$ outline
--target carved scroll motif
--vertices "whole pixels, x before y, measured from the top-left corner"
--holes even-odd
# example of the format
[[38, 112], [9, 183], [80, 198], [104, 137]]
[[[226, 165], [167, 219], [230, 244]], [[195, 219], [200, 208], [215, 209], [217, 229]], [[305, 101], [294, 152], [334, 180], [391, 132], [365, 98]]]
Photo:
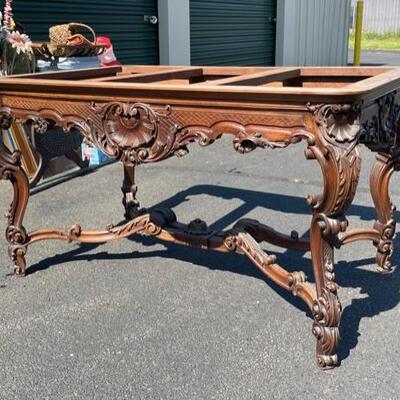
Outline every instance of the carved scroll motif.
[[[27, 233], [23, 225], [23, 220], [29, 197], [29, 186], [28, 179], [21, 165], [21, 155], [19, 151], [10, 152], [1, 141], [0, 146], [0, 179], [8, 180], [12, 183], [14, 192], [12, 201], [6, 214], [7, 219], [6, 238], [9, 244], [9, 254], [11, 259], [14, 264], [14, 269], [17, 274], [23, 274], [25, 271], [25, 255], [27, 251], [26, 243], [27, 241]], [[2, 107], [0, 110], [0, 129], [7, 129], [11, 126], [12, 118], [9, 108]]]
[[253, 237], [249, 234], [245, 232], [237, 232], [233, 231], [231, 236], [230, 234], [225, 238], [224, 243], [227, 249], [231, 251], [239, 251], [243, 253], [249, 257], [263, 272], [267, 271], [269, 266], [276, 263], [276, 256], [266, 254], [260, 247]]
[[111, 227], [107, 230], [114, 235], [114, 239], [123, 238], [128, 237], [135, 233], [141, 233], [150, 236], [155, 236], [159, 235], [164, 227], [170, 225], [176, 221], [176, 216], [171, 209], [164, 208], [160, 208], [152, 212], [151, 211], [135, 218], [129, 222], [121, 226], [115, 227]]
[[339, 215], [348, 208], [355, 194], [358, 182], [361, 165], [361, 157], [358, 147], [360, 126], [359, 121], [359, 105], [334, 105], [308, 105], [309, 109], [313, 114], [318, 133], [308, 140], [308, 147], [306, 153], [307, 159], [317, 159], [324, 173], [324, 192], [316, 196], [309, 195], [308, 202], [314, 211], [320, 211], [328, 215]]
[[333, 248], [341, 246], [337, 235], [346, 230], [348, 225], [347, 219], [343, 217], [339, 218], [329, 218], [323, 214], [316, 214], [314, 218], [323, 239], [321, 246], [321, 253], [323, 260], [323, 270], [325, 286], [328, 290], [334, 294], [337, 294], [337, 286], [335, 282]]
[[336, 354], [332, 355], [335, 350], [340, 339], [340, 335], [338, 327], [340, 322], [341, 314], [342, 310], [341, 305], [336, 295], [323, 288], [321, 296], [319, 296], [314, 305], [313, 312], [314, 318], [313, 333], [317, 340], [317, 363], [322, 368], [328, 368], [337, 364], [338, 359]]
[[138, 164], [158, 161], [169, 157], [173, 155], [182, 156], [187, 153], [186, 145], [191, 142], [197, 141], [200, 145], [205, 146], [211, 144], [214, 140], [199, 130], [181, 128], [171, 117], [171, 107], [167, 106], [160, 110], [143, 103], [116, 103], [92, 104], [93, 111], [101, 117], [103, 130], [94, 132], [93, 142], [105, 153], [111, 157]]
[[234, 138], [233, 142], [233, 146], [236, 151], [242, 154], [248, 153], [258, 148], [268, 148], [272, 149], [281, 148], [285, 148], [292, 144], [299, 142], [303, 138], [307, 137], [306, 134], [293, 134], [289, 141], [281, 142], [273, 142], [268, 140], [264, 138], [260, 132], [249, 133], [244, 130]]
[[394, 238], [396, 230], [396, 208], [392, 202], [390, 197], [389, 190], [390, 181], [394, 171], [398, 170], [398, 158], [394, 158], [388, 155], [378, 154], [374, 166], [371, 171], [370, 178], [370, 187], [371, 193], [376, 209], [377, 219], [373, 227], [373, 231], [376, 235], [373, 242], [377, 249], [377, 256], [376, 258], [378, 270], [382, 272], [388, 272], [392, 270], [390, 259], [394, 249]]
[[[277, 256], [266, 253], [261, 247], [253, 235], [257, 229], [261, 230], [265, 229], [263, 225], [259, 224], [252, 220], [244, 219], [239, 221], [235, 225], [226, 235], [224, 239], [224, 246], [230, 251], [246, 255], [263, 273], [288, 290], [295, 296], [299, 295], [304, 288], [307, 278], [303, 271], [294, 271], [289, 273], [281, 268], [277, 263]], [[272, 231], [269, 227], [265, 228], [270, 232]], [[259, 239], [263, 232], [259, 231]], [[284, 236], [281, 234], [278, 240]]]
[[219, 119], [203, 111], [173, 110], [171, 106], [158, 106], [141, 103], [115, 102], [101, 103], [93, 102], [82, 106], [82, 112], [74, 105], [68, 105], [62, 114], [60, 107], [50, 108], [38, 108], [37, 110], [13, 109], [13, 114], [18, 122], [27, 123], [36, 134], [44, 134], [53, 124], [68, 132], [72, 129], [80, 131], [87, 143], [97, 147], [110, 157], [128, 163], [138, 164], [156, 162], [174, 156], [185, 156], [188, 152], [188, 144], [195, 142], [202, 146], [208, 146], [225, 134], [233, 135], [233, 148], [240, 153], [247, 153], [257, 148], [281, 148], [300, 141], [309, 135], [305, 132], [304, 119], [297, 114], [288, 115], [271, 115], [267, 119], [258, 115], [251, 118], [249, 124], [242, 123], [244, 116], [239, 113], [230, 112], [218, 114]]
[[[236, 121], [227, 120], [216, 122], [210, 125], [198, 125], [182, 126], [174, 118], [171, 107], [167, 106], [163, 109], [141, 103], [126, 103], [116, 102], [112, 103], [100, 104], [92, 103], [92, 109], [102, 120], [102, 131], [96, 131], [92, 137], [92, 142], [109, 156], [138, 164], [158, 161], [174, 155], [183, 156], [188, 153], [187, 144], [195, 142], [202, 146], [208, 146], [221, 137], [226, 132], [234, 135], [233, 145], [235, 150], [241, 153], [247, 153], [258, 147], [281, 148], [304, 139], [301, 128], [293, 135], [286, 129], [281, 128], [280, 131], [285, 131], [288, 139], [283, 142], [273, 142], [266, 139], [263, 135], [268, 128], [268, 124], [264, 125], [243, 125]], [[279, 130], [279, 128], [273, 127], [272, 129]]]
[[325, 105], [308, 106], [312, 116], [310, 124], [313, 131], [313, 137], [308, 141], [307, 158], [317, 160], [321, 167], [324, 179], [324, 185], [322, 193], [315, 196], [309, 196], [308, 201], [313, 211], [313, 218], [311, 226], [311, 249], [318, 296], [314, 303], [313, 311], [314, 317], [313, 333], [317, 339], [317, 363], [322, 368], [329, 368], [337, 364], [337, 356], [335, 352], [340, 337], [339, 332], [339, 326], [341, 314], [341, 307], [337, 294], [337, 286], [335, 282], [334, 265], [334, 248], [340, 246], [339, 234], [345, 231], [348, 224], [344, 214], [354, 198], [358, 182], [361, 164], [361, 159], [358, 147], [360, 127], [360, 114], [358, 105], [341, 104]]
[[291, 273], [290, 273], [288, 277], [288, 283], [290, 290], [294, 296], [297, 296], [299, 291], [303, 284], [307, 282], [307, 278], [306, 274], [302, 271], [295, 271]]
[[377, 242], [376, 246], [378, 250], [377, 259], [377, 263], [380, 268], [385, 271], [391, 271], [392, 268], [389, 259], [393, 252], [394, 248], [393, 243], [393, 239], [395, 235], [396, 222], [395, 215], [396, 208], [392, 204], [391, 213], [391, 218], [382, 227], [378, 222], [374, 225], [380, 230], [381, 234], [380, 240]]

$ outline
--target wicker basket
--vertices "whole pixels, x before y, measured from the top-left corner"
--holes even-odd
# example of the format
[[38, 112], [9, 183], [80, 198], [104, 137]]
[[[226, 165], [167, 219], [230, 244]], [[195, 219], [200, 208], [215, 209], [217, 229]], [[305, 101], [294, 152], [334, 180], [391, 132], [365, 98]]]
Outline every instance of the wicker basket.
[[[32, 47], [35, 53], [36, 58], [40, 59], [49, 60], [53, 58], [68, 57], [91, 57], [100, 55], [105, 49], [105, 45], [96, 45], [96, 34], [90, 26], [80, 23], [67, 23], [69, 24], [64, 24], [52, 26], [49, 30], [49, 43], [33, 43]], [[88, 31], [90, 35], [81, 33], [83, 30]]]
[[[89, 26], [85, 24], [77, 23], [67, 23], [69, 24], [64, 24], [52, 26], [49, 30], [49, 44], [48, 46], [50, 51], [53, 55], [58, 57], [65, 56], [65, 49], [76, 46], [91, 47], [96, 45], [96, 35], [93, 29]], [[78, 30], [85, 30], [89, 32], [92, 40], [89, 40], [83, 33], [79, 33]]]
[[33, 43], [32, 47], [34, 51], [36, 59], [50, 60], [53, 57], [92, 57], [100, 55], [105, 49], [105, 45], [78, 45], [62, 46], [58, 47], [50, 44], [51, 43]]

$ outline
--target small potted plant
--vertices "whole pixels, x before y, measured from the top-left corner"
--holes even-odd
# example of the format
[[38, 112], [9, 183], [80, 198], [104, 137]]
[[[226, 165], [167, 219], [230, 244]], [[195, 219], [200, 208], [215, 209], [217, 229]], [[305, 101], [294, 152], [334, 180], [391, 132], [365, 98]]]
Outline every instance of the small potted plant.
[[0, 71], [1, 75], [8, 75], [34, 72], [35, 68], [35, 62], [31, 39], [27, 35], [17, 28], [12, 15], [12, 6], [13, 0], [6, 0], [2, 19], [0, 36], [1, 52], [1, 67]]

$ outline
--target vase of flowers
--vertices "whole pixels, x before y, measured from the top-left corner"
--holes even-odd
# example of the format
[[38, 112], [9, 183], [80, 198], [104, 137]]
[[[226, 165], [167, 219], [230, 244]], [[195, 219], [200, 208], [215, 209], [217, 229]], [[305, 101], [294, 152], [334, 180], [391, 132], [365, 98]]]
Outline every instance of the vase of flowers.
[[12, 6], [13, 0], [6, 0], [2, 19], [0, 36], [1, 62], [0, 75], [8, 75], [34, 72], [35, 64], [34, 54], [32, 48], [32, 43], [28, 35], [25, 34], [18, 30], [13, 18], [12, 11]]

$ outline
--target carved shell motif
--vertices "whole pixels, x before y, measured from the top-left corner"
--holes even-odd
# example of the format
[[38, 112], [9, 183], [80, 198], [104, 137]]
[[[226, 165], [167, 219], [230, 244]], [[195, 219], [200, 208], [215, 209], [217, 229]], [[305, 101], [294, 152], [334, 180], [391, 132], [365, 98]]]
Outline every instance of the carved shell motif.
[[115, 103], [101, 104], [92, 103], [92, 107], [95, 111], [102, 119], [103, 129], [102, 137], [98, 137], [96, 142], [100, 142], [104, 145], [101, 146], [106, 153], [118, 158], [126, 151], [140, 148], [148, 146], [154, 141], [157, 136], [160, 122], [159, 117], [168, 115], [169, 111], [168, 106], [164, 112], [159, 112], [145, 104], [141, 103], [131, 103], [113, 102]]
[[357, 106], [349, 104], [333, 104], [335, 105], [328, 104], [328, 105], [308, 106], [309, 109], [314, 112], [317, 124], [322, 127], [327, 137], [335, 140], [336, 142], [340, 143], [353, 142], [358, 136], [360, 131], [359, 114]]

